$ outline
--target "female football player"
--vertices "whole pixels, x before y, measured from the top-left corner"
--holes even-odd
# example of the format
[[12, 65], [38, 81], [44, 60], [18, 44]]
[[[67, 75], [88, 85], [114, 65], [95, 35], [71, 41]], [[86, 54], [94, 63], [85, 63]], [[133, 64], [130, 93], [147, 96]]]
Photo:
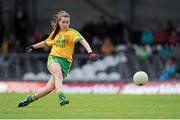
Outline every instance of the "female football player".
[[51, 47], [51, 51], [48, 57], [48, 60], [47, 65], [48, 69], [51, 74], [51, 76], [46, 86], [38, 90], [34, 95], [26, 97], [23, 101], [18, 104], [18, 107], [22, 107], [26, 106], [51, 92], [51, 91], [56, 90], [57, 93], [59, 98], [59, 102], [61, 106], [63, 106], [69, 103], [69, 100], [64, 96], [63, 91], [63, 80], [67, 75], [69, 71], [71, 64], [73, 60], [72, 57], [74, 50], [75, 43], [79, 42], [84, 46], [87, 51], [89, 55], [89, 59], [95, 61], [96, 61], [98, 57], [95, 53], [93, 53], [91, 48], [87, 42], [82, 36], [79, 32], [71, 28], [69, 28], [70, 24], [70, 18], [71, 20], [70, 14], [65, 11], [60, 11], [59, 13], [55, 15], [55, 19], [51, 22], [53, 30], [52, 31], [47, 39], [43, 41], [36, 44], [34, 44], [26, 48], [26, 53], [30, 53], [35, 49], [46, 47]]

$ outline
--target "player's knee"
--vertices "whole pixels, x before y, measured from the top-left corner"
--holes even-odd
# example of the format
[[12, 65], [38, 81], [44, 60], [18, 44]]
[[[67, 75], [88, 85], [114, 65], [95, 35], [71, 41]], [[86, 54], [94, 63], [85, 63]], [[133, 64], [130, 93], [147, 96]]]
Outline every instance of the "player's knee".
[[54, 74], [55, 79], [62, 79], [63, 78], [61, 73], [56, 73], [58, 74]]

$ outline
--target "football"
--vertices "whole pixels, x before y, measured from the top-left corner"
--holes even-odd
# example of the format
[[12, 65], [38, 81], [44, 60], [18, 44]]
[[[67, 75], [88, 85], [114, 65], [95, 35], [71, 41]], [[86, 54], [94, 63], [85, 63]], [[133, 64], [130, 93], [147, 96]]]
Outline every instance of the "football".
[[141, 86], [147, 83], [148, 81], [148, 76], [146, 72], [142, 71], [139, 71], [135, 73], [133, 77], [133, 81], [136, 85]]

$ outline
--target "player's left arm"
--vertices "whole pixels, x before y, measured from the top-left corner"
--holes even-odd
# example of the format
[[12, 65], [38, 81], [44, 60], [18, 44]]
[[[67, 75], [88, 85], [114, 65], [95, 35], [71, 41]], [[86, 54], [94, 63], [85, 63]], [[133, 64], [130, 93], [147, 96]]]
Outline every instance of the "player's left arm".
[[89, 59], [95, 61], [99, 58], [98, 57], [95, 53], [94, 54], [88, 42], [83, 38], [81, 38], [83, 39], [79, 41], [85, 48], [87, 51], [89, 55]]
[[83, 38], [83, 39], [79, 41], [85, 48], [86, 49], [88, 53], [92, 53], [92, 50], [88, 42]]

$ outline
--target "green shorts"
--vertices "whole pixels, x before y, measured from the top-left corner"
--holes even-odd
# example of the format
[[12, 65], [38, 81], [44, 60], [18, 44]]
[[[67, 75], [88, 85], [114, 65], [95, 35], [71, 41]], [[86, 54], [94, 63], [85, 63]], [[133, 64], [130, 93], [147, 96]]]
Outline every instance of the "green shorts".
[[60, 57], [53, 56], [49, 56], [48, 59], [47, 66], [48, 68], [50, 64], [55, 63], [59, 63], [61, 67], [63, 78], [64, 80], [67, 75], [70, 69], [71, 63], [67, 61], [67, 59]]

